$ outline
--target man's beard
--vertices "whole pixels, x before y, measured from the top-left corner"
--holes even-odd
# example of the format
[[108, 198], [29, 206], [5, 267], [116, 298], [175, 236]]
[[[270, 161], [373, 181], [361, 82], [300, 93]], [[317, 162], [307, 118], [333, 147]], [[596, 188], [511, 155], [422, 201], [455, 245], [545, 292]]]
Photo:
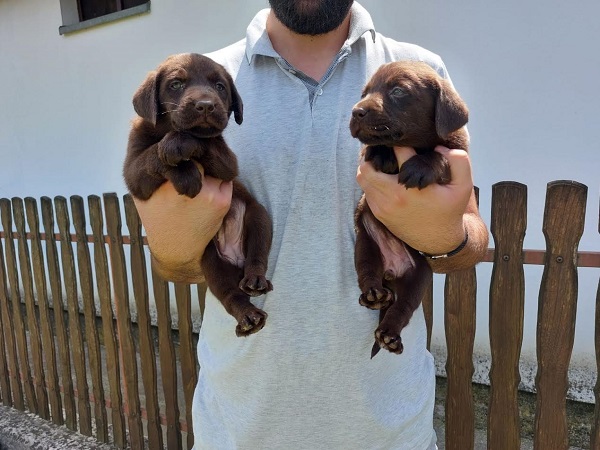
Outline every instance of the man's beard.
[[306, 35], [318, 35], [327, 33], [336, 29], [342, 24], [348, 13], [353, 3], [353, 0], [269, 0], [270, 5], [277, 19], [293, 32]]

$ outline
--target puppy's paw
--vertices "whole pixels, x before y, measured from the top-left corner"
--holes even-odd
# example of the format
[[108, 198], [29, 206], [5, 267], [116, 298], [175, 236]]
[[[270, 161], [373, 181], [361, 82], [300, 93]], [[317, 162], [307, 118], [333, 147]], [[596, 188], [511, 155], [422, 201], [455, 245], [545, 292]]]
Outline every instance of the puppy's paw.
[[364, 292], [360, 295], [359, 300], [359, 304], [373, 310], [378, 310], [383, 309], [390, 306], [394, 299], [393, 294], [390, 290], [384, 287], [371, 287]]
[[391, 352], [391, 353], [400, 354], [403, 352], [403, 346], [402, 341], [400, 335], [392, 331], [385, 329], [380, 326], [375, 332], [375, 340], [379, 347], [387, 350]]
[[239, 284], [239, 288], [245, 293], [252, 297], [255, 297], [261, 295], [273, 290], [273, 285], [264, 275], [260, 274], [248, 274], [241, 280]]
[[415, 188], [422, 189], [432, 184], [447, 184], [451, 181], [450, 168], [446, 158], [438, 152], [433, 151], [415, 155], [403, 163], [399, 170], [398, 178], [398, 182], [402, 184], [407, 188]]
[[191, 198], [193, 198], [198, 195], [202, 187], [202, 177], [199, 171], [193, 162], [189, 161], [185, 161], [180, 163], [177, 167], [170, 168], [166, 174], [166, 178], [172, 182], [177, 192], [181, 195], [185, 195]]
[[264, 326], [268, 317], [267, 313], [253, 306], [247, 310], [238, 321], [235, 332], [238, 337], [243, 337], [248, 336], [257, 332], [261, 330]]
[[394, 174], [398, 173], [398, 163], [393, 148], [376, 144], [375, 146], [368, 146], [365, 150], [365, 161], [370, 162], [376, 171], [390, 174]]
[[176, 166], [183, 161], [189, 161], [194, 154], [197, 144], [192, 137], [182, 133], [176, 132], [168, 132], [158, 144], [157, 148], [160, 161], [167, 166]]

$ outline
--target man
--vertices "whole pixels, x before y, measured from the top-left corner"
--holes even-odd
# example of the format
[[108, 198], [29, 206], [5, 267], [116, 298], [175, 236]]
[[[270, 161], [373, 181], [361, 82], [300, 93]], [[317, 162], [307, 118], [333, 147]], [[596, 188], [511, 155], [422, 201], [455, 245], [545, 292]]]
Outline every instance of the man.
[[[270, 0], [271, 9], [259, 12], [248, 28], [246, 39], [210, 55], [232, 74], [244, 102], [244, 124], [228, 126], [225, 138], [239, 158], [240, 179], [268, 210], [275, 226], [268, 276], [275, 290], [252, 301], [269, 314], [265, 328], [248, 338], [237, 338], [232, 331], [236, 323], [209, 292], [198, 348], [201, 370], [193, 408], [193, 425], [197, 449], [300, 450], [341, 449], [423, 450], [436, 448], [432, 422], [435, 382], [434, 358], [426, 351], [426, 332], [422, 310], [418, 309], [403, 332], [404, 354], [396, 355], [382, 351], [371, 361], [370, 352], [379, 312], [361, 307], [353, 260], [353, 212], [363, 190], [373, 211], [392, 232], [416, 249], [431, 254], [445, 254], [460, 246], [468, 235], [465, 247], [449, 259], [430, 260], [434, 271], [443, 272], [450, 266], [469, 267], [484, 256], [488, 234], [475, 205], [469, 156], [463, 151], [438, 148], [450, 160], [453, 182], [449, 185], [407, 190], [392, 176], [375, 172], [370, 164], [362, 162], [356, 171], [359, 142], [351, 138], [348, 127], [351, 110], [368, 78], [382, 63], [400, 59], [423, 59], [447, 77], [441, 58], [417, 46], [397, 43], [376, 33], [367, 10], [352, 0]], [[196, 199], [178, 196], [170, 184], [163, 185], [147, 202], [136, 202], [147, 233], [156, 269], [170, 280], [196, 282], [202, 281], [199, 261], [206, 244], [213, 238], [230, 204], [231, 184], [208, 178]], [[400, 164], [414, 154], [413, 148], [397, 148], [396, 155]]]

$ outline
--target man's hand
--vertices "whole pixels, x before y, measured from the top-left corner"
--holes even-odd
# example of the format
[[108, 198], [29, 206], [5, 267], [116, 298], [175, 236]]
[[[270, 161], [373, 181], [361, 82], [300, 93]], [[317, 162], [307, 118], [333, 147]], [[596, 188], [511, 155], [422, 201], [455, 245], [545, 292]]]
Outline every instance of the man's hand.
[[[448, 185], [432, 184], [421, 190], [415, 188], [409, 189], [398, 183], [398, 176], [375, 171], [370, 163], [362, 161], [357, 170], [357, 181], [365, 193], [368, 204], [374, 214], [391, 232], [416, 250], [435, 255], [448, 253], [458, 247], [465, 238], [465, 231], [469, 232], [469, 242], [465, 248], [455, 256], [448, 258], [448, 262], [430, 262], [435, 271], [453, 270], [455, 264], [460, 268], [474, 264], [484, 256], [487, 245], [487, 230], [479, 215], [473, 190], [473, 184], [470, 160], [468, 154], [463, 150], [451, 150], [439, 145], [435, 150], [444, 155], [450, 164], [452, 180]], [[399, 166], [416, 153], [413, 148], [406, 147], [398, 147], [394, 149]]]
[[[194, 283], [203, 281], [200, 262], [204, 249], [220, 228], [223, 219], [229, 209], [232, 193], [232, 183], [204, 176], [202, 189], [194, 199], [178, 194], [170, 181], [165, 183], [146, 201], [133, 198], [146, 232], [155, 267], [159, 274], [169, 280]], [[204, 172], [200, 166], [199, 171]]]

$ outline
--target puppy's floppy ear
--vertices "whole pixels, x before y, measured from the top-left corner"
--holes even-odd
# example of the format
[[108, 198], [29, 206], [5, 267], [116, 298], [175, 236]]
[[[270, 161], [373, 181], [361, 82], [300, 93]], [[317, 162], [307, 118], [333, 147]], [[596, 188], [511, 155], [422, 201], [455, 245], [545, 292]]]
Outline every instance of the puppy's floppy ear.
[[135, 112], [140, 116], [155, 125], [157, 120], [158, 112], [158, 71], [153, 71], [148, 74], [146, 78], [136, 91], [133, 97], [133, 104]]
[[468, 110], [466, 105], [447, 80], [441, 80], [439, 84], [439, 90], [436, 104], [435, 119], [437, 135], [444, 139], [452, 132], [466, 125], [468, 121]]
[[243, 122], [243, 103], [241, 97], [238, 92], [233, 80], [230, 74], [226, 70], [222, 70], [225, 72], [225, 76], [229, 85], [231, 98], [230, 101], [229, 114], [234, 113], [235, 120], [238, 125]]
[[231, 108], [234, 113], [234, 117], [237, 124], [241, 124], [243, 121], [243, 103], [241, 97], [238, 92], [234, 84], [232, 84], [232, 103]]

